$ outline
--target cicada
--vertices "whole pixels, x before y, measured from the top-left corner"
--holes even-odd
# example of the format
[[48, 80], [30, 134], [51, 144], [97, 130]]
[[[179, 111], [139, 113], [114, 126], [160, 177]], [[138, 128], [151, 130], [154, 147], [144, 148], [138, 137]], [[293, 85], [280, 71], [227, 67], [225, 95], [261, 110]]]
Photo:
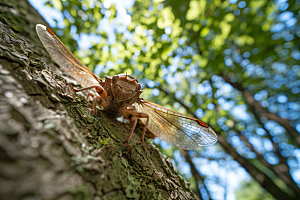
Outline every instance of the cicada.
[[80, 83], [85, 88], [75, 89], [69, 84], [68, 85], [76, 92], [91, 89], [96, 89], [96, 94], [89, 90], [86, 100], [92, 97], [94, 116], [97, 112], [96, 105], [101, 105], [107, 113], [116, 118], [121, 116], [134, 123], [125, 144], [130, 152], [130, 148], [128, 143], [139, 119], [144, 125], [142, 135], [140, 141], [144, 145], [151, 151], [149, 147], [144, 142], [145, 131], [148, 129], [160, 139], [180, 148], [188, 150], [210, 145], [214, 144], [217, 140], [217, 136], [212, 128], [202, 121], [169, 109], [151, 102], [147, 101], [140, 97], [142, 92], [141, 87], [136, 78], [130, 75], [125, 74], [121, 74], [113, 76], [106, 76], [104, 81], [97, 76], [77, 58], [71, 52], [58, 38], [50, 29], [43, 25], [37, 23], [36, 28], [38, 36], [46, 49], [57, 64]]

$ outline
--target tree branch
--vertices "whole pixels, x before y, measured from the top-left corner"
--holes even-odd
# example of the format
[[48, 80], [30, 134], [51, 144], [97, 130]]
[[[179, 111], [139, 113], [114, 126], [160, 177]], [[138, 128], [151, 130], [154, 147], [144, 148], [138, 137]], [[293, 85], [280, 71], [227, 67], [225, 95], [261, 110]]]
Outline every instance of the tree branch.
[[[281, 190], [267, 175], [261, 171], [250, 162], [242, 156], [232, 147], [230, 143], [228, 143], [224, 137], [219, 134], [221, 133], [217, 133], [218, 135], [218, 142], [223, 148], [225, 150], [233, 157], [233, 159], [237, 161], [255, 180], [271, 194], [277, 199], [288, 200], [296, 200], [297, 198], [290, 197], [287, 193]], [[173, 96], [173, 99], [185, 108], [187, 112], [193, 116], [193, 117], [197, 118], [197, 117], [194, 112], [191, 111], [190, 108], [186, 105], [180, 100]], [[161, 88], [157, 88], [166, 94], [166, 95], [171, 96], [170, 93], [165, 90]]]
[[233, 158], [235, 160], [252, 176], [255, 180], [271, 194], [277, 199], [288, 200], [296, 200], [297, 198], [290, 197], [287, 193], [282, 191], [266, 174], [261, 171], [238, 153], [226, 140], [224, 137], [219, 134], [218, 135], [218, 141], [221, 145]]
[[254, 147], [244, 135], [242, 135], [240, 131], [234, 128], [235, 132], [239, 135], [240, 139], [245, 142], [246, 146], [252, 150], [256, 155], [258, 159], [263, 164], [267, 167], [275, 174], [288, 186], [295, 192], [296, 196], [300, 199], [300, 190], [297, 184], [292, 177], [289, 172], [289, 169], [287, 164], [280, 164], [275, 166], [270, 164], [263, 156], [262, 154], [257, 151]]
[[270, 120], [272, 120], [276, 122], [285, 128], [287, 132], [291, 137], [297, 146], [300, 147], [300, 136], [297, 130], [290, 124], [290, 120], [282, 118], [275, 113], [273, 113], [269, 112], [266, 108], [262, 107], [260, 103], [254, 99], [254, 96], [248, 91], [239, 84], [237, 83], [232, 82], [229, 77], [226, 74], [222, 73], [219, 75], [228, 83], [233, 87], [240, 91], [243, 95], [245, 98], [247, 105], [254, 110], [254, 113], [261, 117], [265, 117]]
[[201, 192], [199, 188], [199, 184], [201, 183], [203, 184], [203, 188], [206, 190], [209, 197], [209, 200], [211, 200], [211, 197], [209, 191], [206, 186], [204, 182], [204, 179], [198, 171], [195, 166], [190, 156], [189, 155], [187, 150], [180, 149], [180, 153], [184, 156], [186, 160], [190, 165], [192, 174], [195, 179], [196, 184], [197, 188], [197, 193], [196, 191], [197, 196], [201, 199], [203, 199]]

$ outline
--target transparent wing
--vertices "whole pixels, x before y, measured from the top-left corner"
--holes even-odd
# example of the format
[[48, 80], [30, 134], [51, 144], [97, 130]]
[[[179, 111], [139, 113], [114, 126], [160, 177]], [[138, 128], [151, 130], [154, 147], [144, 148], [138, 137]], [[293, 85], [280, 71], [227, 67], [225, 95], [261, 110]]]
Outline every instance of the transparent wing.
[[71, 52], [58, 38], [52, 31], [45, 26], [40, 24], [36, 24], [36, 30], [38, 35], [44, 46], [56, 63], [75, 79], [84, 87], [95, 85], [99, 85], [99, 83], [102, 80], [98, 77], [87, 67], [76, 58]]
[[[213, 129], [200, 120], [190, 117], [174, 111], [168, 109], [162, 106], [143, 100], [139, 102], [134, 104], [135, 109], [139, 112], [145, 113], [149, 115], [149, 123], [147, 127], [153, 132], [161, 139], [173, 145], [183, 149], [194, 149], [198, 147], [211, 145], [217, 142], [217, 136]], [[145, 125], [146, 119], [141, 118], [141, 120]]]

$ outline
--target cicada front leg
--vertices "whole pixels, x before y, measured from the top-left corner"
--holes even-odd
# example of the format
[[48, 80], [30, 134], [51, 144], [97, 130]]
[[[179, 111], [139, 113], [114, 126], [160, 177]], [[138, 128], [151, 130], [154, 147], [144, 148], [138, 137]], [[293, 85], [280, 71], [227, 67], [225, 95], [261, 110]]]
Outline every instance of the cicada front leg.
[[90, 91], [87, 96], [86, 99], [88, 101], [90, 95], [93, 98], [92, 103], [93, 101], [94, 116], [96, 116], [97, 112], [96, 108], [96, 104], [98, 104], [102, 106], [103, 107], [107, 107], [108, 104], [106, 100], [107, 98], [107, 94], [103, 87], [101, 86], [92, 86], [80, 89], [74, 89], [71, 84], [67, 83], [65, 84], [69, 86], [75, 93], [86, 90], [94, 88], [99, 95], [100, 96], [95, 95], [94, 93]]
[[93, 102], [94, 116], [96, 116], [97, 112], [96, 108], [96, 104], [98, 104], [105, 108], [105, 106], [106, 108], [108, 104], [101, 96], [97, 96], [92, 92], [90, 91], [87, 96], [86, 98], [87, 102], [90, 95], [91, 96], [93, 100], [91, 101]]
[[133, 122], [133, 126], [131, 131], [128, 137], [125, 142], [126, 147], [127, 147], [129, 152], [131, 152], [130, 147], [128, 144], [128, 143], [133, 132], [137, 124], [138, 120], [138, 118], [147, 118], [146, 123], [143, 130], [142, 135], [140, 140], [142, 145], [144, 145], [152, 154], [152, 150], [148, 147], [144, 141], [144, 138], [146, 130], [149, 120], [149, 116], [145, 113], [141, 113], [137, 111], [130, 105], [131, 106], [126, 106], [125, 108], [121, 108], [121, 112], [124, 117], [128, 120], [132, 121]]

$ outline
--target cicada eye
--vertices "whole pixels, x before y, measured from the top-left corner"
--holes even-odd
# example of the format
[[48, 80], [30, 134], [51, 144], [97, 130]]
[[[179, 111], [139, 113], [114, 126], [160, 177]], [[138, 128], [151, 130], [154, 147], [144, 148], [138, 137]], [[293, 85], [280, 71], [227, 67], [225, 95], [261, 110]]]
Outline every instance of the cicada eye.
[[138, 83], [135, 90], [137, 93], [140, 89], [141, 91], [141, 85], [139, 84]]
[[112, 79], [112, 82], [115, 83], [118, 81], [119, 77], [120, 76], [115, 75]]
[[131, 75], [127, 75], [127, 79], [131, 81], [133, 81], [135, 78]]

